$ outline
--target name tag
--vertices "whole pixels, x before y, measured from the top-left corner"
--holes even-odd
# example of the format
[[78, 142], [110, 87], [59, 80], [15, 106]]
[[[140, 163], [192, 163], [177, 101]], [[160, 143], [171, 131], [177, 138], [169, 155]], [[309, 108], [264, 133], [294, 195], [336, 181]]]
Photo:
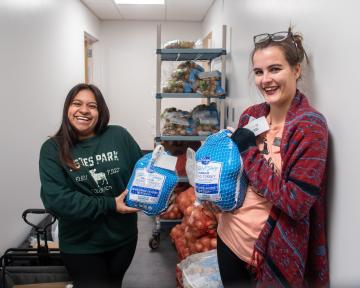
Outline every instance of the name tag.
[[252, 121], [250, 117], [250, 122], [243, 128], [246, 128], [254, 132], [255, 136], [257, 136], [269, 130], [269, 126], [267, 121], [266, 120], [265, 116], [263, 116], [261, 117], [253, 120]]
[[178, 158], [164, 153], [156, 161], [154, 165], [160, 168], [166, 169], [168, 170], [175, 171], [176, 167], [177, 159]]

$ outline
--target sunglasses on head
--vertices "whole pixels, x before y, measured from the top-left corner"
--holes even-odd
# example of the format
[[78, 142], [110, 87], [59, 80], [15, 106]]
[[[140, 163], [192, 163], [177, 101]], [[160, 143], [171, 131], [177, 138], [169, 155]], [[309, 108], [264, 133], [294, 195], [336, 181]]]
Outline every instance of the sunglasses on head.
[[272, 42], [270, 41], [279, 42], [286, 40], [290, 37], [294, 41], [292, 32], [283, 31], [281, 32], [277, 32], [272, 34], [268, 33], [265, 33], [257, 35], [253, 37], [255, 45], [267, 42]]
[[282, 32], [271, 33], [273, 34], [268, 33], [258, 34], [260, 35], [255, 35], [253, 38], [255, 46], [265, 43], [274, 42], [279, 42], [287, 40], [289, 38], [290, 38], [296, 50], [296, 53], [298, 57], [299, 57], [297, 45], [294, 39], [293, 33], [289, 31], [280, 31]]

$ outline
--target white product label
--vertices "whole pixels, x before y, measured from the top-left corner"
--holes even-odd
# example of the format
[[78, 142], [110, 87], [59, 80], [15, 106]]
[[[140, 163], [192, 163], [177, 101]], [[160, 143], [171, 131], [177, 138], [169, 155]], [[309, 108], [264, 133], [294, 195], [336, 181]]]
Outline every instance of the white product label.
[[165, 176], [155, 172], [150, 173], [145, 169], [137, 169], [135, 175], [133, 183], [131, 188], [129, 192], [130, 196], [129, 195], [130, 200], [146, 204], [154, 204], [158, 203], [159, 199], [165, 180]]
[[220, 192], [219, 190], [221, 170], [222, 170], [222, 163], [218, 162], [211, 161], [206, 157], [200, 161], [197, 161], [196, 166], [195, 183], [195, 187], [196, 193], [199, 199], [203, 200], [216, 201], [220, 200]]
[[177, 157], [172, 156], [165, 153], [163, 153], [156, 161], [154, 165], [154, 166], [165, 169], [173, 171], [177, 170], [176, 169]]
[[254, 132], [255, 136], [257, 136], [264, 132], [268, 131], [269, 129], [269, 127], [268, 122], [267, 122], [265, 117], [263, 115], [262, 117], [255, 119], [248, 123], [244, 128], [246, 128]]

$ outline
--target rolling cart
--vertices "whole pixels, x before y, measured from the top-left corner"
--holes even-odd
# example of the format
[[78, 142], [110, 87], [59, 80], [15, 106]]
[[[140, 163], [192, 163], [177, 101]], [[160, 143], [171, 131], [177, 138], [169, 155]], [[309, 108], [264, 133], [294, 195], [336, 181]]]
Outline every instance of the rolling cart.
[[[25, 222], [33, 228], [33, 231], [36, 235], [37, 248], [31, 248], [30, 245], [21, 245], [25, 247], [7, 249], [0, 259], [1, 269], [1, 278], [0, 287], [5, 288], [10, 288], [14, 285], [21, 284], [48, 283], [53, 282], [68, 282], [69, 278], [61, 258], [60, 251], [58, 248], [48, 248], [48, 240], [51, 236], [49, 230], [56, 220], [56, 217], [52, 215], [46, 209], [27, 209], [22, 213], [22, 217]], [[44, 220], [37, 225], [28, 220], [28, 215], [30, 214], [47, 215]], [[42, 246], [41, 243], [43, 239], [44, 244]]]
[[[154, 227], [152, 231], [152, 235], [150, 239], [149, 240], [149, 247], [153, 250], [157, 249], [159, 247], [160, 243], [160, 236], [162, 227], [166, 226], [168, 227], [172, 227], [176, 225], [181, 223], [182, 219], [163, 219], [159, 216], [155, 216], [154, 223]], [[186, 176], [179, 176], [178, 181], [180, 183], [188, 183], [188, 180]]]

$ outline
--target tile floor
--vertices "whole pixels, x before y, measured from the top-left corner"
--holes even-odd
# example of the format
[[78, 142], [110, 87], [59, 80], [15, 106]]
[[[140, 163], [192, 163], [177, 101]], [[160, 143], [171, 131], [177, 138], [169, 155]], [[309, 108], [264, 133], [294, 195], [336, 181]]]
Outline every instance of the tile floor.
[[172, 223], [161, 223], [160, 244], [156, 250], [151, 250], [149, 246], [149, 240], [152, 235], [152, 231], [154, 227], [154, 218], [148, 216], [140, 212], [138, 224], [139, 232], [139, 237], [137, 249], [131, 265], [125, 276], [123, 283], [123, 288], [176, 288], [176, 279], [175, 272], [177, 261], [177, 254], [175, 248], [170, 241], [169, 232], [170, 227], [176, 224]]

